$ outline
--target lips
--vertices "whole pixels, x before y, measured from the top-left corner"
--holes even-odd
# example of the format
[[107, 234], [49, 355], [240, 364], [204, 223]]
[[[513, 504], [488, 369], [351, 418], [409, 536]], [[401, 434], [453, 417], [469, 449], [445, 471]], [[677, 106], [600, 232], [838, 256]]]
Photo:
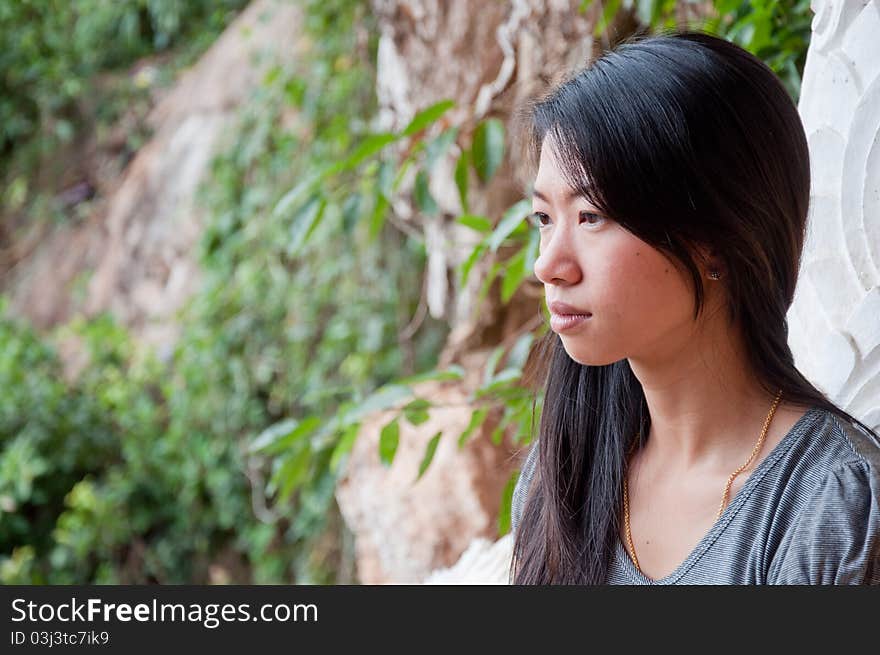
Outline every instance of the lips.
[[579, 308], [560, 301], [552, 301], [548, 306], [552, 313], [563, 316], [580, 315], [585, 315], [589, 316], [592, 314], [588, 310]]

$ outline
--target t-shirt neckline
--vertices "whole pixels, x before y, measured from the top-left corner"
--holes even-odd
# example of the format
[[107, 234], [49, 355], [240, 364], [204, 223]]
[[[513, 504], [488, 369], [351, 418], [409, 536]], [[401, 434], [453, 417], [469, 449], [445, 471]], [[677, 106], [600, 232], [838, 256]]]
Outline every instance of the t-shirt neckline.
[[751, 473], [744, 484], [722, 512], [716, 521], [683, 561], [671, 572], [662, 578], [654, 580], [642, 573], [635, 565], [618, 532], [615, 541], [615, 556], [622, 564], [627, 573], [637, 584], [658, 585], [672, 584], [684, 575], [705, 553], [712, 544], [722, 533], [756, 486], [769, 470], [790, 446], [795, 439], [799, 437], [814, 415], [821, 413], [822, 407], [812, 406], [798, 419], [788, 432]]

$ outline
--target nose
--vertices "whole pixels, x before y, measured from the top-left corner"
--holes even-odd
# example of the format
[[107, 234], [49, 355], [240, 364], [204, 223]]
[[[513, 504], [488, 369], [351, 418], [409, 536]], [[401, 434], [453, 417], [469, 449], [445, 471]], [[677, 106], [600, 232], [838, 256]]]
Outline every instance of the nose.
[[544, 284], [575, 284], [580, 280], [581, 272], [573, 246], [571, 237], [562, 229], [557, 229], [540, 248], [540, 253], [533, 266], [534, 275]]

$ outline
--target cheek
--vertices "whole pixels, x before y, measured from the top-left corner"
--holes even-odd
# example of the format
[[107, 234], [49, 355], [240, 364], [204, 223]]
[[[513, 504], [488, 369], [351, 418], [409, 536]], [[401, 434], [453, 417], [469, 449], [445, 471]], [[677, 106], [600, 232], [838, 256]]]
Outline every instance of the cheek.
[[624, 330], [628, 324], [640, 331], [658, 329], [680, 322], [692, 312], [693, 302], [692, 294], [681, 273], [664, 255], [639, 241], [638, 247], [628, 243], [619, 244], [608, 257], [600, 261], [606, 262], [597, 273], [601, 280], [595, 280], [600, 294], [599, 303], [609, 319], [616, 320]]
[[595, 249], [581, 263], [594, 316], [581, 334], [562, 337], [569, 356], [577, 361], [589, 365], [606, 365], [621, 359], [663, 349], [670, 339], [678, 341], [690, 333], [689, 325], [692, 321], [693, 298], [680, 271], [662, 254], [639, 240], [624, 238], [619, 241], [607, 241], [601, 251]]

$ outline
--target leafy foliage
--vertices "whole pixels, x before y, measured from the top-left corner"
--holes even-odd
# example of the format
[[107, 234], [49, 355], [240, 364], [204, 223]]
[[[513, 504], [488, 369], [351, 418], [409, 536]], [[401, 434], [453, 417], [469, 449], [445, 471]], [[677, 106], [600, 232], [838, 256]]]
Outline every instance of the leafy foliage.
[[[59, 358], [33, 333], [6, 320], [3, 353], [24, 353], [8, 363], [9, 384], [26, 375], [18, 395], [8, 396], [0, 440], [0, 471], [9, 472], [3, 485], [0, 542], [2, 582], [185, 582], [217, 580], [268, 582], [333, 582], [340, 566], [341, 523], [333, 494], [339, 466], [356, 433], [335, 419], [341, 399], [362, 393], [403, 372], [429, 368], [446, 333], [441, 323], [429, 322], [409, 342], [398, 339], [399, 324], [414, 313], [419, 289], [407, 279], [424, 265], [424, 247], [419, 241], [403, 241], [384, 225], [381, 165], [372, 158], [390, 139], [373, 136], [362, 118], [374, 112], [374, 32], [367, 31], [369, 53], [352, 53], [353, 33], [370, 22], [363, 3], [321, 1], [306, 6], [314, 46], [312, 55], [295, 68], [272, 67], [213, 167], [200, 199], [211, 216], [200, 247], [204, 287], [180, 316], [183, 334], [167, 362], [142, 355], [108, 319], [71, 326], [69, 330], [97, 348], [78, 382], [62, 383]], [[30, 424], [42, 415], [41, 406], [55, 422], [38, 430]], [[57, 444], [85, 451], [73, 460]], [[11, 417], [27, 417], [23, 426]]]
[[3, 91], [0, 95], [0, 151], [4, 151], [23, 141], [45, 133], [47, 127], [55, 137], [68, 138], [73, 127], [69, 119], [70, 105], [88, 91], [91, 77], [97, 72], [125, 65], [144, 55], [164, 50], [188, 38], [209, 44], [246, 0], [199, 0], [184, 2], [172, 0], [131, 0], [124, 2], [109, 2], [105, 0], [21, 0], [0, 4], [0, 68], [3, 72]]
[[720, 17], [711, 20], [704, 26], [707, 30], [715, 32], [760, 57], [782, 80], [795, 102], [799, 99], [801, 81], [811, 34], [812, 14], [809, 0], [754, 0], [747, 2], [740, 0], [716, 0], [715, 5]]
[[[812, 14], [809, 0], [716, 0], [711, 4], [716, 15], [701, 22], [695, 22], [689, 26], [722, 36], [759, 57], [780, 77], [795, 101], [799, 98], [800, 84], [811, 34]], [[678, 23], [676, 14], [679, 3], [675, 0], [609, 0], [603, 3], [600, 18], [595, 27], [594, 37], [598, 38], [606, 29], [618, 11], [625, 10], [633, 11], [641, 23], [651, 29], [675, 28]], [[593, 4], [593, 0], [582, 0], [580, 11], [585, 11]]]

